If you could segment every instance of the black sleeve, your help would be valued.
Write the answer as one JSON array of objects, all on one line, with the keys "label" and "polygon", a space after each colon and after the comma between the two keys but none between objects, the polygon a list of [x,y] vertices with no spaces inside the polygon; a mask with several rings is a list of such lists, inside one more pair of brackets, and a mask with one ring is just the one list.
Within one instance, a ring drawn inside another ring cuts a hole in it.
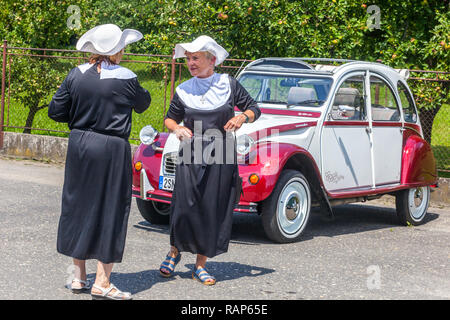
[{"label": "black sleeve", "polygon": [[134,102],[133,104],[135,112],[140,113],[144,112],[150,105],[151,101],[151,97],[149,92],[141,86],[136,77],[133,80],[135,87],[135,91]]},{"label": "black sleeve", "polygon": [[169,109],[165,117],[165,119],[169,118],[179,123],[183,121],[185,112],[183,103],[181,101],[177,93],[176,92],[170,104]]},{"label": "black sleeve", "polygon": [[70,84],[73,74],[74,68],[68,75],[60,86],[50,102],[48,110],[48,116],[52,119],[58,122],[69,122],[69,114],[72,103],[72,98],[70,94]]},{"label": "black sleeve", "polygon": [[244,87],[234,78],[230,77],[230,79],[233,91],[234,104],[243,112],[247,110],[252,110],[255,116],[254,120],[256,120],[260,117],[261,113],[260,109],[257,104],[257,103],[250,95]]}]

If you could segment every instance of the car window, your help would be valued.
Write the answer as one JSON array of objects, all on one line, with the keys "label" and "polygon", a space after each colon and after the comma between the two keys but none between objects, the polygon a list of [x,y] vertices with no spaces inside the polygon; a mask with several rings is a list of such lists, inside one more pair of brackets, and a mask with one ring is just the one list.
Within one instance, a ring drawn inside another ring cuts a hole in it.
[{"label": "car window", "polygon": [[332,120],[367,120],[366,115],[364,101],[364,76],[354,76],[345,80],[339,88],[335,96],[332,108],[331,114]]},{"label": "car window", "polygon": [[393,92],[387,83],[382,79],[378,77],[374,76],[370,76],[371,109],[372,113],[372,121],[400,121],[400,116],[399,109]]},{"label": "car window", "polygon": [[414,105],[413,100],[405,85],[399,81],[398,84],[398,90],[403,112],[405,122],[409,122],[416,123],[417,121],[417,116]]},{"label": "car window", "polygon": [[252,77],[242,77],[239,81],[246,89],[250,95],[254,98],[260,95],[263,83],[263,79],[262,78]]},{"label": "car window", "polygon": [[266,103],[281,104],[289,106],[306,106],[311,107],[321,106],[327,98],[332,84],[332,79],[327,77],[289,76],[268,75],[247,73],[239,77],[239,81],[249,93],[254,100],[261,103]]}]

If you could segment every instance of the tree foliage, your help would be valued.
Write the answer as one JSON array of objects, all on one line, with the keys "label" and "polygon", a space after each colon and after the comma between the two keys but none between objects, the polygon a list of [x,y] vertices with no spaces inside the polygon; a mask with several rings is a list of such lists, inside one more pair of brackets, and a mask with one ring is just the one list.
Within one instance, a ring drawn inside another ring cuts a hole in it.
[{"label": "tree foliage", "polygon": [[[33,0],[27,0],[17,1],[7,0],[2,2],[0,13],[0,36],[8,41],[8,46],[39,48],[66,48],[72,45],[70,41],[77,38],[77,31],[67,27],[67,20],[70,15],[67,11],[69,2],[65,1]],[[38,57],[45,54],[50,54],[42,50],[36,51],[31,51],[16,49],[11,52],[11,74],[12,86],[15,99],[29,109],[24,131],[29,134],[35,114],[40,110],[47,107],[49,95],[55,92],[58,86],[62,81],[67,70],[67,61],[56,59]],[[70,5],[75,4],[87,11],[89,1],[70,1]]]},{"label": "tree foliage", "polygon": [[[289,57],[315,57],[342,58],[371,61],[380,61],[395,68],[449,70],[450,60],[450,11],[448,0],[407,0],[401,1],[379,0],[375,4],[378,9],[379,26],[373,28],[374,14],[369,3],[363,0],[204,0],[186,1],[164,0],[76,0],[71,1],[25,0],[21,1],[3,0],[0,9],[0,35],[12,45],[45,48],[62,48],[73,49],[76,41],[85,31],[100,23],[114,23],[123,28],[136,28],[144,34],[144,40],[132,45],[126,50],[132,52],[158,54],[171,54],[175,43],[190,41],[202,34],[210,35],[228,50],[231,58],[253,59],[270,56]],[[51,81],[51,68],[41,58],[42,73],[31,67],[17,65],[19,70],[23,70],[23,76],[20,80],[23,84],[23,95],[35,93],[35,98],[25,97],[24,101],[44,100],[47,89],[58,84]],[[419,107],[428,110],[449,102],[449,85],[436,82],[411,82]],[[72,4],[80,7],[80,29],[69,29],[66,22],[70,15],[66,10]]]},{"label": "tree foliage", "polygon": [[[378,9],[379,26],[372,28],[374,14],[369,3],[364,1],[328,0],[319,1],[315,0],[292,1],[272,0],[179,1],[165,0],[130,0],[126,2],[112,0],[106,4],[102,1],[98,2],[99,20],[103,23],[112,22],[141,30],[145,35],[145,40],[137,45],[136,50],[142,52],[171,54],[175,43],[190,41],[202,34],[210,35],[226,48],[233,58],[255,59],[263,56],[340,58],[370,61],[379,61],[395,68],[419,69],[448,71],[450,63],[450,13],[448,0],[408,0],[400,1],[378,0],[375,9]],[[425,136],[430,139],[433,120],[443,103],[449,103],[449,82],[409,81],[415,96],[416,102],[421,111]],[[420,74],[420,77],[435,77],[434,74]],[[448,75],[440,78],[449,80]]]},{"label": "tree foliage", "polygon": [[[174,1],[170,0],[130,0],[126,2],[114,0],[109,2],[97,1],[97,10],[100,23],[113,22],[123,26],[139,29],[145,34],[145,41],[136,44],[135,51],[158,54],[171,54],[175,43],[190,41],[202,34],[207,34],[213,37],[229,51],[232,58],[254,59],[266,56],[343,58],[370,61],[379,61],[395,68],[438,70],[448,71],[450,63],[450,13],[448,0],[415,0],[395,1],[381,0],[377,1],[380,23],[378,28],[371,28],[373,14],[370,10],[370,5],[364,1],[324,0],[283,1],[279,0]],[[426,82],[413,84],[417,100],[421,108],[429,109],[445,103],[449,103],[448,85]]]},{"label": "tree foliage", "polygon": [[[113,22],[123,26],[139,29],[145,36],[145,41],[140,43],[139,48],[143,52],[171,54],[174,44],[183,41],[190,41],[202,34],[209,34],[225,47],[233,58],[242,58],[253,59],[265,56],[293,56],[346,58],[373,61],[380,60],[394,67],[429,69],[448,67],[449,38],[449,0],[416,0],[394,1],[378,0],[380,28],[370,28],[371,13],[367,11],[370,7],[365,1],[325,0],[282,1],[278,0],[236,0],[216,1],[130,0],[126,2],[115,0],[111,1],[97,1],[96,12],[101,23]],[[446,45],[439,47],[439,41],[444,41]]]}]

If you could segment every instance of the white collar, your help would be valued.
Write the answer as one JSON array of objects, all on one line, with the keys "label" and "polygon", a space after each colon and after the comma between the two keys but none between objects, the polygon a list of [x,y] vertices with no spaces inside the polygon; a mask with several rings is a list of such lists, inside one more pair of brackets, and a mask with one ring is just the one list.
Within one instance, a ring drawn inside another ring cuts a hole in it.
[{"label": "white collar", "polygon": [[122,66],[109,64],[105,62],[102,62],[101,65],[100,79],[129,79],[137,77],[132,71]]},{"label": "white collar", "polygon": [[[117,65],[111,65],[103,61],[102,63],[101,61],[101,66],[100,79],[129,79],[137,77],[135,73],[134,73],[130,70],[124,67]],[[79,70],[83,73],[84,73],[93,66],[96,64],[92,64],[86,63],[85,64],[78,66]]]},{"label": "white collar", "polygon": [[202,78],[194,77],[184,82],[177,87],[176,91],[181,100],[189,107],[192,108],[204,110],[213,110],[225,104],[230,97],[231,91],[229,78],[227,74],[221,74],[216,73],[206,78]]},{"label": "white collar", "polygon": [[79,69],[81,73],[85,73],[88,69],[92,67],[95,64],[84,63],[86,64],[79,65],[78,68]]}]

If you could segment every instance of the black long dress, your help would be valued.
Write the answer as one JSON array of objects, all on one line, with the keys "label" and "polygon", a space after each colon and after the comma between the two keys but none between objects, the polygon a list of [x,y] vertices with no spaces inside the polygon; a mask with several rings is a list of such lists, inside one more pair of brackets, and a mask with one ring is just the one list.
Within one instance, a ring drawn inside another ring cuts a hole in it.
[{"label": "black long dress", "polygon": [[67,122],[71,131],[68,144],[62,200],[61,214],[59,222],[57,242],[57,251],[65,255],[81,260],[96,259],[104,263],[121,262],[124,250],[131,199],[132,171],[130,146],[128,140],[131,129],[131,114],[133,110],[140,113],[146,110],[151,100],[149,92],[141,87],[134,73],[124,67],[102,64],[101,74],[97,73],[97,65],[85,64],[71,70],[51,101],[48,112],[49,117],[60,122]]},{"label": "black long dress", "polygon": [[[212,110],[205,110],[188,107],[176,93],[172,100],[166,118],[170,118],[179,123],[184,120],[184,125],[194,133],[192,140],[180,142],[179,161],[176,168],[176,177],[171,206],[170,231],[170,243],[179,250],[204,255],[211,258],[222,253],[227,252],[231,234],[233,210],[237,201],[236,196],[237,179],[239,174],[236,159],[234,135],[226,133],[223,127],[234,115],[234,107],[237,106],[241,111],[252,110],[255,114],[255,120],[259,117],[261,113],[256,103],[236,79],[229,77],[231,93],[226,103]],[[219,144],[217,139],[223,139]]]}]

